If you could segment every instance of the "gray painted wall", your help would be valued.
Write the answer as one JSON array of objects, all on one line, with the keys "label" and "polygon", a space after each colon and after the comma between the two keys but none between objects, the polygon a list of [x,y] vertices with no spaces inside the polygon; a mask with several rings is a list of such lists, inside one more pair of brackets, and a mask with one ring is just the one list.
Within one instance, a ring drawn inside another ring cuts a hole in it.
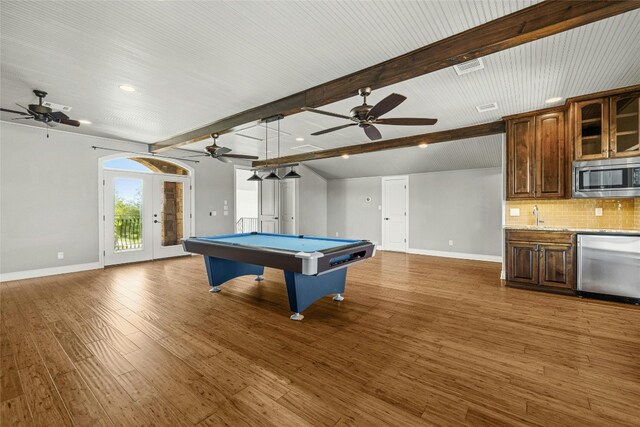
[{"label": "gray painted wall", "polygon": [[297,201],[298,233],[306,235],[323,236],[327,236],[327,181],[310,168],[300,165],[297,170],[301,177],[298,181],[297,192]]},{"label": "gray painted wall", "polygon": [[[500,168],[462,170],[409,175],[409,248],[416,249],[464,253],[482,255],[501,256],[501,216],[502,204],[501,197],[502,175]],[[381,203],[381,177],[328,180],[328,232],[331,237],[337,232],[343,237],[368,239],[381,243],[381,215],[378,207]],[[364,200],[367,196],[373,197],[369,204]],[[454,246],[449,246],[449,240],[454,240]]]},{"label": "gray painted wall", "polygon": [[[339,237],[370,240],[381,243],[381,213],[378,207],[381,203],[381,177],[368,177],[366,178],[357,178],[333,180],[328,180],[328,208],[327,215],[329,236],[335,237],[337,232]],[[366,202],[367,197],[373,198],[370,202]]]},{"label": "gray painted wall", "polygon": [[[410,196],[409,203],[409,248],[497,256],[501,256],[502,175],[501,168],[450,171],[411,175],[409,181]],[[449,247],[449,240],[453,240],[454,245]]]},{"label": "gray painted wall", "polygon": [[[99,260],[98,203],[98,158],[115,153],[90,149],[91,145],[139,151],[146,151],[145,145],[124,142],[52,130],[48,140],[44,129],[1,122],[0,127],[0,273],[5,273],[95,262]],[[195,166],[195,214],[197,235],[232,232],[234,217],[232,210],[228,216],[222,216],[224,199],[233,210],[233,166],[205,160]],[[218,217],[209,217],[208,211],[218,210]],[[57,260],[59,251],[66,253],[64,260]]]}]

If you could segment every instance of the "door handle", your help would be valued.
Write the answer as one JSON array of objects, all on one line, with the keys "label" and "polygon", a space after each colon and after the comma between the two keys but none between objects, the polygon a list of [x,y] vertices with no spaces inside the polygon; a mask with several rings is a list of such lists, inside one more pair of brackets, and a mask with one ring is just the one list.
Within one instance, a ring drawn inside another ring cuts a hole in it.
[{"label": "door handle", "polygon": [[278,217],[274,217],[275,220],[276,218],[276,220],[280,218]]},{"label": "door handle", "polygon": [[383,219],[388,221],[390,218],[386,217]]},{"label": "door handle", "polygon": [[161,221],[155,220],[154,219],[154,223],[158,223]]}]

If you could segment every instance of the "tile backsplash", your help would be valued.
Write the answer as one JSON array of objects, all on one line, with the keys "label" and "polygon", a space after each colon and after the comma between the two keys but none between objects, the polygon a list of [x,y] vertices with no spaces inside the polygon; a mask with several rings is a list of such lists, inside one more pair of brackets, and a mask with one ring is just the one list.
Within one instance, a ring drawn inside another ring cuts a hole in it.
[{"label": "tile backsplash", "polygon": [[[532,212],[534,205],[538,206],[540,220],[543,227],[560,227],[594,229],[627,230],[640,230],[640,198],[631,199],[580,199],[558,200],[538,200],[506,201],[506,211],[505,226],[528,226],[535,225],[535,218]],[[512,208],[520,208],[520,216],[509,216]],[[596,208],[602,208],[602,216],[595,216]]]}]

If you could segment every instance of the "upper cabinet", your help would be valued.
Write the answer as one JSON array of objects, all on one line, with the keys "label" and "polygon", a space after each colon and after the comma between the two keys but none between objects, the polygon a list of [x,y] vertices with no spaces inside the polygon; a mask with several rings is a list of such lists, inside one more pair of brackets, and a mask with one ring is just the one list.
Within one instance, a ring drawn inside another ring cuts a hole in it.
[{"label": "upper cabinet", "polygon": [[639,134],[640,125],[639,112],[640,97],[638,93],[629,93],[613,96],[596,98],[573,103],[575,155],[576,160],[588,160],[635,156],[640,155]]},{"label": "upper cabinet", "polygon": [[638,93],[635,94],[615,96],[610,98],[610,148],[612,157],[624,157],[640,155],[640,118],[639,114],[640,106],[640,97]]},{"label": "upper cabinet", "polygon": [[508,163],[507,184],[507,199],[553,199],[562,198],[569,194],[566,188],[568,164],[568,159],[565,132],[565,111],[554,111],[508,119],[507,124],[507,159]]}]

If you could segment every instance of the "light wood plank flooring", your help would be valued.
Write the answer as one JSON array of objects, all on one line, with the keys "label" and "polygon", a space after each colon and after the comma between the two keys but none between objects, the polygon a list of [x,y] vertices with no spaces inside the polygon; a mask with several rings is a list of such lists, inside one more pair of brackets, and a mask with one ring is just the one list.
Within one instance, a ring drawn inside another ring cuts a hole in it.
[{"label": "light wood plank flooring", "polygon": [[1,426],[26,425],[292,426],[533,425],[583,426],[640,425],[640,311],[639,307],[505,288],[499,283],[499,264],[379,252],[374,259],[350,268],[344,302],[336,303],[329,296],[308,309],[302,322],[291,321],[281,271],[267,270],[265,281],[258,285],[249,276],[224,285],[221,294],[209,294],[202,258],[190,257],[1,284]]}]

